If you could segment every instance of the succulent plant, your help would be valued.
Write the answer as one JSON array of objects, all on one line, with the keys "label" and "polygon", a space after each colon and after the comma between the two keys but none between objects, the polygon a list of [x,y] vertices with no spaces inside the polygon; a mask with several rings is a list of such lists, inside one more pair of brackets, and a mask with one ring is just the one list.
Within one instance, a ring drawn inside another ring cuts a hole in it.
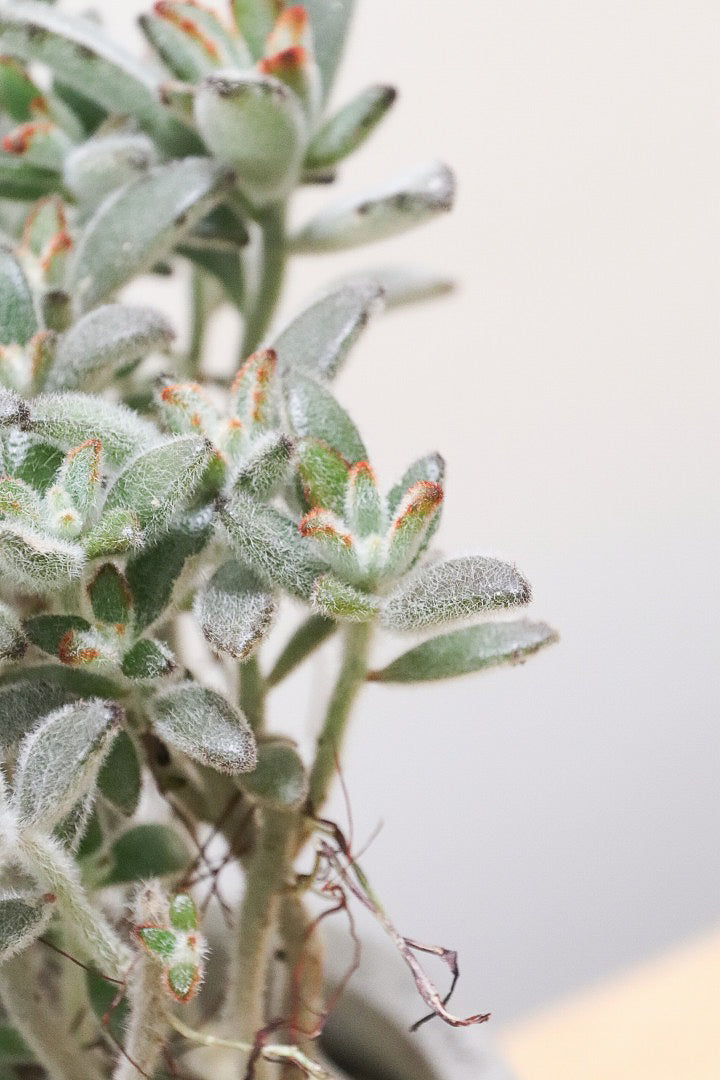
[{"label": "succulent plant", "polygon": [[[52,1080],[178,1076],[175,1060],[194,1046],[189,1076],[332,1077],[316,1046],[327,1011],[313,897],[340,911],[353,899],[373,911],[398,947],[432,1013],[455,1025],[484,1019],[454,1017],[417,963],[419,944],[399,935],[384,913],[340,828],[322,816],[353,704],[364,683],[442,679],[522,660],[556,638],[546,624],[497,616],[530,602],[530,585],[514,566],[479,554],[441,560],[430,547],[442,513],[444,461],[437,453],[419,459],[388,492],[380,487],[358,428],[333,394],[332,381],[375,312],[445,291],[448,283],[416,268],[362,271],[326,290],[282,330],[269,332],[287,261],[296,252],[330,252],[401,232],[451,208],[454,186],[451,170],[434,161],[328,207],[294,233],[287,230],[286,206],[300,184],[333,181],[337,168],[366,140],[394,102],[393,88],[373,85],[333,113],[326,107],[351,12],[352,0],[310,0],[304,8],[273,0],[235,0],[223,18],[194,0],[161,0],[139,21],[155,59],[139,61],[106,37],[100,25],[38,0],[0,0],[0,665],[0,874],[0,1076],[21,1077],[39,1067]],[[331,636],[338,636],[339,666],[312,761],[305,761],[292,741],[265,729],[265,701],[274,688]],[[142,273],[175,273],[184,264],[190,268],[191,341],[181,350],[165,315],[122,301],[122,288]],[[243,352],[234,378],[223,381],[205,371],[203,345],[208,317],[220,303],[231,304],[243,326]],[[246,890],[225,931],[226,971],[219,956],[220,872],[228,863],[241,867]],[[378,671],[370,663],[371,637],[376,630],[428,635]],[[264,648],[283,598],[303,614],[271,666]],[[217,659],[211,672],[194,661],[202,639]],[[315,855],[302,874],[295,862],[303,850]]]}]

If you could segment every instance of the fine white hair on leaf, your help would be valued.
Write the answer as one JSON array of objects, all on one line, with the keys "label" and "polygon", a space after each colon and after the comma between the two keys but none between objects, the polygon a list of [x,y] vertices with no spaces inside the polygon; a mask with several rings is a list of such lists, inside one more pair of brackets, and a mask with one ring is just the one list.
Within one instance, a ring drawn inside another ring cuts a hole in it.
[{"label": "fine white hair on leaf", "polygon": [[477,613],[527,604],[532,599],[529,583],[514,566],[497,559],[480,556],[463,556],[426,566],[392,592],[385,602],[382,619],[385,625],[393,629],[407,631],[465,618]]},{"label": "fine white hair on leaf", "polygon": [[70,579],[79,577],[84,567],[85,553],[79,546],[64,540],[46,536],[31,527],[1,522],[0,527],[0,567],[18,584],[33,591],[42,593],[64,584]]}]

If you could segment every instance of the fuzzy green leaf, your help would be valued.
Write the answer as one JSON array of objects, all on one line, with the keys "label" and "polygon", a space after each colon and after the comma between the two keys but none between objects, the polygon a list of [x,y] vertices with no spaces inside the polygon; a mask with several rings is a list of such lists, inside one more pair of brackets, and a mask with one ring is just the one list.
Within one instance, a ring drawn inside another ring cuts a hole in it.
[{"label": "fuzzy green leaf", "polygon": [[233,486],[235,490],[244,492],[262,501],[268,499],[281,488],[287,476],[294,447],[292,441],[282,433],[269,432],[254,443],[247,457],[242,461],[233,478]]},{"label": "fuzzy green leaf", "polygon": [[179,893],[172,897],[169,906],[168,916],[171,927],[176,930],[185,933],[197,930],[199,925],[198,911],[191,896],[186,893]]},{"label": "fuzzy green leaf", "polygon": [[138,928],[137,933],[143,945],[154,955],[162,961],[169,961],[176,950],[178,941],[176,933],[169,929],[148,926]]},{"label": "fuzzy green leaf", "polygon": [[61,12],[44,3],[27,0],[3,0],[0,4],[0,47],[5,51],[24,60],[40,61],[57,73],[64,83],[82,94],[89,94],[111,113],[127,113],[137,118],[143,126],[162,132],[167,128],[167,121],[157,97],[157,82],[151,67],[137,60],[103,35],[102,31],[96,22]]},{"label": "fuzzy green leaf", "polygon": [[418,481],[409,490],[397,508],[396,515],[388,533],[385,572],[390,575],[400,575],[410,569],[427,545],[429,538],[436,527],[441,512],[443,499],[443,489],[440,484],[426,481]]},{"label": "fuzzy green leaf", "polygon": [[363,575],[355,541],[343,522],[330,511],[317,506],[300,521],[299,530],[302,536],[307,538],[318,555],[328,566],[333,568],[344,580],[354,581]]},{"label": "fuzzy green leaf", "polygon": [[[95,505],[103,474],[103,465],[102,442],[98,439],[90,439],[68,453],[55,479],[55,488],[59,488],[75,510],[84,518]],[[50,504],[53,489],[50,490],[46,501]]]},{"label": "fuzzy green leaf", "polygon": [[174,588],[188,560],[202,551],[211,536],[211,528],[206,516],[188,519],[179,526],[174,527],[156,542],[128,560],[126,572],[135,607],[135,625],[137,630],[143,630],[150,626],[165,610],[172,600]]},{"label": "fuzzy green leaf", "polygon": [[257,754],[254,736],[243,714],[217,693],[190,682],[179,684],[156,697],[151,705],[152,721],[155,732],[162,740],[196,760],[221,772],[231,774],[249,772],[256,767]]},{"label": "fuzzy green leaf", "polygon": [[228,169],[206,158],[188,158],[156,166],[110,195],[100,206],[88,223],[76,246],[70,269],[68,286],[85,311],[107,300],[132,278],[148,270],[171,252],[174,247],[222,198],[232,185],[232,175]]},{"label": "fuzzy green leaf", "polygon": [[168,676],[176,669],[176,661],[174,656],[167,646],[160,642],[153,639],[144,638],[137,641],[125,655],[122,664],[122,671],[125,676],[132,679],[153,680]]},{"label": "fuzzy green leaf", "polygon": [[374,598],[331,574],[325,574],[318,578],[314,586],[311,600],[314,608],[321,614],[328,618],[349,620],[355,622],[367,622],[375,618],[379,610],[379,604]]},{"label": "fuzzy green leaf", "polygon": [[106,462],[115,467],[122,465],[130,457],[162,440],[159,431],[148,421],[143,419],[126,406],[83,393],[42,394],[32,401],[30,426],[39,436],[60,446],[67,451],[93,437],[101,441]]},{"label": "fuzzy green leaf", "polygon": [[17,158],[7,155],[0,155],[0,188],[3,198],[25,201],[33,201],[59,191],[62,185],[62,178],[56,170],[38,167],[29,163],[22,158]]},{"label": "fuzzy green leaf", "polygon": [[254,650],[270,628],[276,607],[272,594],[266,590],[251,571],[235,560],[230,560],[219,568],[205,587],[196,594],[194,605],[194,613],[205,637],[214,649],[225,652],[238,659],[246,659]]},{"label": "fuzzy green leaf", "polygon": [[0,603],[0,661],[16,661],[22,658],[27,648],[28,643],[16,613],[13,609],[4,603]]},{"label": "fuzzy green leaf", "polygon": [[273,739],[259,744],[256,770],[239,779],[242,789],[262,802],[276,809],[287,809],[301,806],[307,795],[307,776],[302,760],[295,747],[285,741]]},{"label": "fuzzy green leaf", "polygon": [[130,737],[125,731],[121,730],[114,742],[100,770],[98,777],[98,790],[115,808],[128,817],[134,814],[140,798],[142,777],[140,763],[135,745]]},{"label": "fuzzy green leaf", "polygon": [[286,394],[288,416],[293,432],[300,437],[311,437],[322,440],[334,449],[351,465],[368,459],[367,451],[354,423],[325,386],[304,375],[295,372],[287,381]]},{"label": "fuzzy green leaf", "polygon": [[249,46],[253,59],[257,60],[263,56],[265,44],[267,38],[283,5],[283,0],[231,0],[233,10],[238,29]]},{"label": "fuzzy green leaf", "polygon": [[31,291],[20,264],[14,254],[6,247],[0,245],[0,345],[16,343],[25,345],[39,328]]},{"label": "fuzzy green leaf", "polygon": [[151,139],[141,133],[130,131],[121,131],[96,136],[78,145],[66,155],[63,167],[63,178],[65,186],[80,206],[83,220],[112,192],[146,172],[157,163],[157,152]]},{"label": "fuzzy green leaf", "polygon": [[234,168],[240,189],[255,205],[262,206],[286,197],[298,180],[306,139],[303,109],[296,95],[278,79],[251,71],[242,72],[229,71],[207,76],[198,89],[195,99],[195,120],[203,140],[211,153]]},{"label": "fuzzy green leaf", "polygon": [[354,5],[354,0],[336,0],[332,3],[322,0],[306,0],[305,6],[310,16],[316,59],[321,72],[324,96],[328,96],[334,80],[335,73],[341,57]]},{"label": "fuzzy green leaf", "polygon": [[59,656],[62,650],[61,646],[63,641],[70,632],[82,632],[90,630],[90,625],[82,616],[70,615],[55,615],[47,614],[32,617],[26,620],[24,627],[28,640],[38,648],[52,656]]},{"label": "fuzzy green leaf", "polygon": [[344,508],[344,517],[353,533],[361,538],[381,532],[384,524],[384,514],[373,470],[367,462],[358,462],[350,472],[345,493]]},{"label": "fuzzy green leaf", "polygon": [[54,681],[40,677],[36,674],[44,672],[46,668],[28,668],[23,670],[28,676],[8,685],[0,687],[0,751],[6,751],[18,742],[47,714],[77,699],[77,694]]},{"label": "fuzzy green leaf", "polygon": [[114,564],[106,563],[98,569],[88,588],[92,609],[96,619],[110,625],[126,625],[130,619],[132,611],[132,595],[127,581]]},{"label": "fuzzy green leaf", "polygon": [[15,779],[15,800],[23,827],[37,826],[51,827],[59,823],[77,802],[93,790],[99,769],[117,732],[121,712],[115,704],[98,699],[70,704],[51,713],[20,744]]},{"label": "fuzzy green leaf", "polygon": [[499,560],[477,556],[467,556],[429,565],[394,591],[385,602],[382,621],[394,630],[414,630],[440,623],[460,619],[480,612],[528,604],[531,598],[530,586],[516,568]]},{"label": "fuzzy green leaf", "polygon": [[2,522],[0,526],[0,567],[16,584],[35,592],[44,592],[67,584],[69,580],[80,576],[85,562],[85,552],[76,545],[60,539],[49,538],[27,526],[17,526]]},{"label": "fuzzy green leaf", "polygon": [[158,824],[142,824],[129,829],[120,835],[111,848],[111,864],[100,884],[104,886],[126,884],[179,873],[185,870],[191,861],[191,853],[177,831],[169,826]]},{"label": "fuzzy green leaf", "polygon": [[343,514],[350,469],[346,460],[335,450],[321,439],[305,438],[298,443],[297,452],[298,474],[306,504],[309,509],[320,507],[326,508],[339,515]]},{"label": "fuzzy green leaf", "polygon": [[375,282],[378,288],[382,289],[385,308],[389,310],[397,307],[443,296],[453,291],[455,284],[451,279],[430,270],[407,265],[385,265],[343,276],[342,282],[349,286],[356,286],[369,280]]},{"label": "fuzzy green leaf", "polygon": [[380,286],[373,280],[367,278],[356,284],[340,286],[319,299],[294,319],[275,340],[274,346],[282,372],[301,371],[320,379],[332,379],[344,362],[347,355],[376,311],[382,307],[383,296]]},{"label": "fuzzy green leaf", "polygon": [[395,682],[412,682],[444,679],[478,671],[488,667],[521,662],[544,646],[554,643],[558,634],[545,624],[522,620],[515,622],[497,622],[461,629],[429,640],[403,654],[383,669],[372,673],[370,678],[376,681]]},{"label": "fuzzy green leaf", "polygon": [[396,235],[425,222],[452,208],[455,186],[454,176],[447,166],[433,162],[365,192],[342,200],[326,208],[306,225],[293,239],[293,246],[296,251],[309,253],[341,250]]},{"label": "fuzzy green leaf", "polygon": [[132,510],[125,508],[116,508],[105,513],[97,524],[84,539],[84,548],[87,555],[91,559],[123,554],[141,547],[144,539],[139,520]]},{"label": "fuzzy green leaf", "polygon": [[368,87],[328,119],[312,139],[305,160],[306,167],[312,169],[326,168],[342,160],[363,144],[393,104],[398,93],[392,86],[377,85]]},{"label": "fuzzy green leaf", "polygon": [[43,503],[36,489],[24,480],[9,476],[1,476],[0,481],[0,514],[7,519],[13,519],[33,525],[38,525],[43,517]]},{"label": "fuzzy green leaf", "polygon": [[403,499],[411,487],[421,481],[443,485],[446,469],[445,461],[440,454],[434,453],[419,459],[412,464],[406,471],[399,482],[390,491],[387,498],[388,512],[391,516],[394,516]]},{"label": "fuzzy green leaf", "polygon": [[64,457],[63,453],[56,448],[45,443],[27,441],[19,450],[17,461],[14,470],[15,476],[43,494],[47,492],[54,482],[56,476],[63,463]]},{"label": "fuzzy green leaf", "polygon": [[278,418],[278,399],[276,375],[277,365],[277,355],[273,349],[261,349],[254,353],[244,361],[231,386],[231,408],[233,416],[238,419],[247,435],[262,432],[276,425]]},{"label": "fuzzy green leaf", "polygon": [[143,358],[153,351],[167,349],[174,336],[173,330],[165,318],[153,309],[109,303],[90,312],[76,322],[67,333],[61,336],[46,383],[47,390],[71,390],[80,385],[87,389],[91,380],[105,384],[111,381],[114,372]]},{"label": "fuzzy green leaf", "polygon": [[126,507],[136,515],[146,535],[150,538],[162,530],[174,515],[192,496],[197,489],[213,454],[213,448],[206,440],[193,436],[181,436],[171,439],[140,454],[125,467],[109,490],[102,514]]},{"label": "fuzzy green leaf", "polygon": [[173,0],[162,5],[156,5],[154,13],[142,15],[139,22],[145,37],[161,58],[170,71],[177,79],[193,84],[214,68],[245,66],[250,64],[250,56],[243,46],[242,39],[229,33],[214,12],[190,1]]},{"label": "fuzzy green leaf", "polygon": [[42,898],[14,896],[0,897],[0,963],[6,961],[32,944],[43,932],[52,917],[54,904]]},{"label": "fuzzy green leaf", "polygon": [[266,582],[279,585],[291,593],[305,598],[309,597],[314,579],[325,569],[320,561],[314,556],[308,543],[300,534],[296,524],[272,507],[261,504],[247,495],[237,492],[219,513],[237,555]]},{"label": "fuzzy green leaf", "polygon": [[16,122],[32,120],[33,106],[40,94],[40,90],[27,71],[17,60],[10,56],[1,56],[0,61],[0,109]]}]

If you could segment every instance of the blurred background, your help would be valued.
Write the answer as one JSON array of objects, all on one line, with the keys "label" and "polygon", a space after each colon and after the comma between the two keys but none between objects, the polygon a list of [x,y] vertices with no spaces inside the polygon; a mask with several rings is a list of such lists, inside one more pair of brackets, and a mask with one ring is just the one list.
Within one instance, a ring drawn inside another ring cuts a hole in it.
[{"label": "blurred background", "polygon": [[[454,214],[409,236],[341,256],[296,259],[279,324],[315,290],[344,271],[387,262],[415,262],[454,276],[459,288],[451,298],[377,319],[358,347],[337,389],[365,435],[382,483],[390,486],[414,457],[438,448],[448,459],[448,490],[440,542],[445,553],[476,551],[515,560],[535,586],[532,614],[558,627],[562,642],[524,666],[448,683],[366,689],[351,737],[346,768],[357,847],[384,821],[362,864],[402,932],[459,949],[463,971],[455,1011],[489,1009],[502,1024],[708,929],[720,922],[720,728],[718,658],[718,287],[720,281],[718,8],[709,0],[542,0],[446,0],[442,5],[406,0],[358,0],[355,27],[334,98],[339,103],[370,82],[391,82],[401,93],[391,118],[346,168],[339,185],[349,191],[431,156],[447,160],[458,172],[459,196]],[[279,693],[274,718],[314,725],[322,713],[323,657],[315,670]],[[144,3],[100,4],[110,23],[134,40],[132,18]],[[305,193],[293,210],[298,221],[332,195],[323,188]],[[183,319],[184,303],[166,286],[152,285],[153,297]],[[403,644],[379,641],[378,656],[393,656]],[[223,323],[216,328],[217,348],[227,349]]]}]

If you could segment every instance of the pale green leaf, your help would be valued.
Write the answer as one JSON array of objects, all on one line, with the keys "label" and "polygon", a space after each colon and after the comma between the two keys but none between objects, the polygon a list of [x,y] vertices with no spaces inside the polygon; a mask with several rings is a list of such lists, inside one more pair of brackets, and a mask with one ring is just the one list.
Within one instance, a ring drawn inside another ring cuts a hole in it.
[{"label": "pale green leaf", "polygon": [[234,774],[248,772],[255,768],[257,757],[255,738],[243,714],[215,692],[190,682],[177,685],[156,697],[151,706],[153,729],[163,741],[194,759],[221,772]]},{"label": "pale green leaf", "polygon": [[0,244],[0,345],[18,343],[24,346],[39,328],[31,291],[20,264],[10,249]]},{"label": "pale green leaf", "polygon": [[3,199],[14,199],[22,201],[33,201],[60,191],[62,186],[62,178],[56,170],[43,168],[30,164],[26,160],[6,154],[0,154],[0,187]]},{"label": "pale green leaf", "polygon": [[243,790],[265,804],[279,810],[300,807],[307,797],[308,786],[306,773],[302,760],[294,746],[280,739],[274,739],[259,743],[257,765],[254,771],[243,776],[239,782]]},{"label": "pale green leaf", "polygon": [[253,444],[247,456],[240,464],[234,474],[232,483],[235,490],[245,492],[260,500],[267,500],[281,488],[287,476],[294,447],[293,443],[286,435],[276,432],[268,432]]},{"label": "pale green leaf", "polygon": [[237,26],[248,45],[254,60],[263,57],[266,40],[283,6],[283,0],[231,0]]},{"label": "pale green leaf", "polygon": [[27,526],[13,525],[4,521],[0,526],[0,568],[18,585],[40,593],[66,585],[70,579],[80,577],[85,561],[85,554],[81,548],[74,544],[60,539],[48,537]]},{"label": "pale green leaf", "polygon": [[73,148],[65,157],[63,167],[63,179],[65,186],[80,206],[83,220],[112,192],[144,173],[157,162],[157,151],[151,139],[146,134],[130,131],[121,131],[98,135]]},{"label": "pale green leaf", "polygon": [[383,611],[383,622],[392,629],[408,631],[459,619],[490,610],[519,606],[529,603],[531,596],[530,585],[514,566],[496,559],[477,556],[465,556],[427,566],[409,580],[401,584],[386,600]]},{"label": "pale green leaf", "polygon": [[157,96],[158,81],[152,68],[138,60],[104,35],[97,22],[68,14],[34,0],[1,0],[0,5],[0,45],[4,51],[24,60],[39,61],[51,68],[66,84],[82,94],[89,95],[111,113],[125,113],[136,117],[142,125],[160,133],[167,129],[167,120]]},{"label": "pale green leaf", "polygon": [[249,569],[235,560],[230,560],[222,565],[215,573],[206,586],[196,593],[193,611],[204,635],[213,648],[241,660],[249,657],[270,628],[276,608],[272,593],[268,592]]},{"label": "pale green leaf", "polygon": [[[54,906],[47,898],[7,894],[0,897],[0,963],[8,960],[32,944],[46,929],[52,917]],[[26,1056],[23,1060],[32,1060]]]},{"label": "pale green leaf", "polygon": [[335,73],[341,57],[354,5],[354,0],[306,0],[305,5],[310,17],[316,59],[321,73],[324,97],[329,95],[334,79]]},{"label": "pale green leaf", "polygon": [[47,828],[58,824],[77,802],[94,789],[99,769],[117,733],[121,712],[115,704],[98,699],[69,704],[51,713],[20,744],[15,778],[15,801],[22,826]]},{"label": "pale green leaf", "polygon": [[359,194],[341,200],[327,207],[301,229],[292,242],[295,251],[308,253],[341,250],[396,235],[425,222],[452,208],[455,189],[454,176],[448,167],[437,162],[432,162]]},{"label": "pale green leaf", "polygon": [[376,85],[364,90],[334,114],[325,122],[311,141],[305,160],[305,166],[310,169],[319,169],[334,165],[362,145],[392,106],[397,96],[396,90],[392,86]]},{"label": "pale green leaf", "polygon": [[322,297],[300,313],[274,341],[281,372],[301,371],[321,379],[332,379],[343,364],[348,353],[357,340],[375,312],[382,308],[383,294],[379,283],[367,277],[355,284],[343,284]]},{"label": "pale green leaf", "polygon": [[113,806],[126,816],[132,816],[137,808],[141,792],[142,775],[140,762],[134,742],[126,732],[121,730],[114,742],[98,774],[98,790]]},{"label": "pale green leaf", "polygon": [[201,552],[210,538],[211,529],[207,515],[190,518],[176,525],[154,543],[129,559],[126,568],[126,574],[133,598],[135,626],[137,630],[145,629],[161,616],[172,601],[174,590],[188,561]]},{"label": "pale green leaf", "polygon": [[132,278],[146,271],[169,254],[175,246],[223,197],[232,185],[232,172],[207,158],[189,158],[151,167],[147,172],[108,196],[88,222],[75,248],[70,268],[68,286],[74,293],[82,309],[87,310],[107,300]]},{"label": "pale green leaf", "polygon": [[134,512],[148,538],[162,530],[178,510],[187,503],[198,487],[213,454],[213,447],[204,439],[190,435],[175,437],[140,454],[132,460],[119,475],[109,490],[102,514],[125,508]]},{"label": "pale green leaf", "polygon": [[31,406],[30,428],[42,438],[56,444],[66,451],[90,439],[98,439],[102,442],[105,461],[112,466],[120,466],[133,456],[161,440],[161,434],[155,426],[124,405],[82,393],[56,393],[41,395],[34,399]]},{"label": "pale green leaf", "polygon": [[0,602],[0,661],[16,661],[22,658],[27,648],[27,640],[16,612],[9,606]]},{"label": "pale green leaf", "polygon": [[298,180],[306,140],[304,111],[297,96],[279,80],[253,71],[241,72],[228,71],[207,76],[198,89],[195,99],[195,121],[207,148],[220,160],[227,163],[235,170],[239,187],[252,203],[263,206],[286,197]]},{"label": "pale green leaf", "polygon": [[373,620],[379,611],[379,605],[375,598],[330,574],[324,574],[316,580],[311,597],[312,606],[321,614],[328,618],[348,620],[355,622],[365,622]]},{"label": "pale green leaf", "polygon": [[523,620],[515,622],[497,622],[461,629],[426,641],[399,657],[382,670],[370,674],[372,680],[390,682],[412,682],[444,679],[474,672],[497,665],[519,663],[543,647],[557,641],[557,633],[545,624]]},{"label": "pale green leaf", "polygon": [[300,534],[297,525],[272,507],[261,504],[245,494],[238,493],[221,509],[220,516],[237,555],[266,582],[279,585],[294,594],[305,598],[309,596],[314,580],[324,569],[323,565],[313,554],[309,544]]},{"label": "pale green leaf", "polygon": [[395,515],[399,506],[411,487],[421,481],[443,485],[445,479],[446,463],[441,454],[435,453],[423,457],[414,462],[406,471],[400,480],[389,492],[387,500],[388,512],[391,516]]},{"label": "pale green leaf", "polygon": [[51,391],[65,389],[70,390],[82,385],[86,390],[92,379],[96,385],[109,383],[119,368],[136,362],[155,350],[166,350],[174,337],[174,332],[164,316],[150,308],[108,304],[95,309],[79,319],[59,340],[53,363],[46,380],[46,388]]},{"label": "pale green leaf", "polygon": [[110,866],[100,882],[102,886],[128,884],[179,873],[187,869],[192,859],[191,852],[177,831],[168,825],[156,824],[142,824],[133,827],[120,835],[113,843],[110,852]]},{"label": "pale green leaf", "polygon": [[294,372],[286,381],[286,402],[288,418],[293,432],[299,437],[311,437],[322,440],[335,450],[351,465],[367,459],[367,451],[354,423],[326,387],[315,380]]}]

